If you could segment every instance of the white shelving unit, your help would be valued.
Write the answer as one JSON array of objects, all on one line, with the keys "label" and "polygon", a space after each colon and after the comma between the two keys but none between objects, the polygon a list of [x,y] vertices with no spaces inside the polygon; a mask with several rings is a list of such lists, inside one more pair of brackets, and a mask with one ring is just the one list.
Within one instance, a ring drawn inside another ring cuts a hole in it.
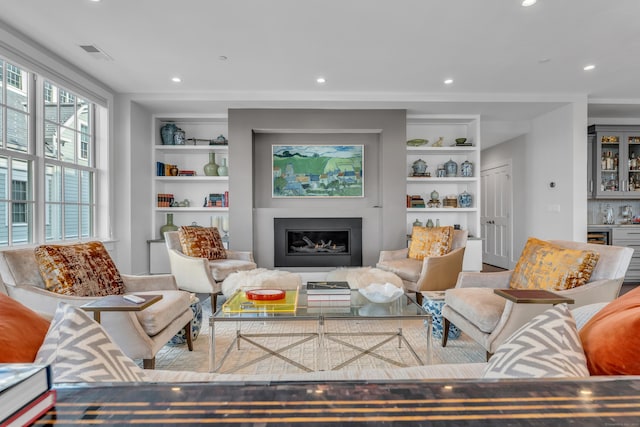
[{"label": "white shelving unit", "polygon": [[[432,191],[438,191],[441,208],[407,208],[407,234],[411,233],[412,224],[418,218],[424,225],[430,218],[435,224],[438,219],[441,226],[459,224],[462,229],[467,229],[472,237],[467,247],[464,269],[468,271],[481,270],[482,247],[480,237],[480,209],[481,197],[480,174],[480,121],[479,116],[420,115],[407,117],[407,139],[428,139],[428,144],[416,147],[407,146],[406,185],[407,195],[420,195],[427,204]],[[467,208],[453,207],[444,207],[443,199],[451,194],[456,196],[465,191],[472,196],[472,206]],[[458,165],[458,177],[436,177],[438,166],[450,160],[455,161]],[[430,177],[412,177],[412,164],[419,159],[425,160]],[[465,160],[473,164],[473,177],[460,177],[461,165]],[[455,138],[466,138],[473,146],[455,146]],[[443,138],[443,147],[437,147],[431,145],[441,137]]]},{"label": "white shelving unit", "polygon": [[[177,114],[154,117],[153,171],[157,162],[177,165],[179,170],[192,170],[196,172],[196,176],[154,176],[153,181],[152,201],[154,214],[151,223],[154,237],[160,238],[159,228],[166,223],[166,213],[174,213],[173,220],[175,225],[189,225],[193,223],[203,226],[210,226],[215,218],[228,215],[228,207],[205,207],[205,198],[212,193],[223,193],[229,189],[229,176],[205,176],[203,168],[209,161],[209,153],[215,153],[216,163],[221,166],[224,158],[229,168],[228,145],[209,145],[207,141],[201,141],[214,139],[221,135],[228,137],[227,116],[187,116]],[[160,130],[163,125],[170,122],[174,123],[185,132],[187,140],[185,145],[162,145]],[[157,197],[158,193],[173,194],[177,202],[189,200],[189,207],[157,207]],[[187,139],[198,139],[196,143]]]}]

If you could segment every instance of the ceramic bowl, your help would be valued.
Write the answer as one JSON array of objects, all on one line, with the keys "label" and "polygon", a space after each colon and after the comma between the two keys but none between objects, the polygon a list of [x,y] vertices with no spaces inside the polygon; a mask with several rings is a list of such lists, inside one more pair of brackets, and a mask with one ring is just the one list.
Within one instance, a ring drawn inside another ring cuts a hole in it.
[{"label": "ceramic bowl", "polygon": [[455,139],[456,143],[461,144],[465,143],[467,140],[467,138],[457,138]]},{"label": "ceramic bowl", "polygon": [[371,302],[376,303],[386,303],[394,301],[403,294],[403,290],[390,283],[373,283],[365,288],[358,289],[360,293]]}]

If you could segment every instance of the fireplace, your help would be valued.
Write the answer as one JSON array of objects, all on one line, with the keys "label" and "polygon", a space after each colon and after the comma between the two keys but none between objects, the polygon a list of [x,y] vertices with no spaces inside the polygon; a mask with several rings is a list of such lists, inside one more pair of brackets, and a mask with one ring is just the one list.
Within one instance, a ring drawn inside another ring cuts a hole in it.
[{"label": "fireplace", "polygon": [[274,267],[327,267],[362,266],[362,218],[274,218]]}]

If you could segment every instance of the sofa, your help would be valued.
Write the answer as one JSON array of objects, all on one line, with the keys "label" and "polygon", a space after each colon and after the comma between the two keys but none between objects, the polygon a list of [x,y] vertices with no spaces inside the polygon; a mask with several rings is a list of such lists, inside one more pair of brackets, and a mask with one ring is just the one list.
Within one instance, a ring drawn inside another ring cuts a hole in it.
[{"label": "sofa", "polygon": [[[547,378],[586,377],[592,375],[640,375],[639,339],[635,333],[640,317],[640,288],[608,304],[592,304],[570,311],[566,304],[558,305],[537,316],[519,330],[498,349],[490,361],[482,363],[460,364],[447,364],[379,369],[352,369],[303,373],[247,375],[237,374],[202,373],[186,371],[143,370],[121,352],[101,325],[93,321],[91,316],[77,307],[63,303],[59,305],[52,320],[45,319],[13,299],[0,292],[0,344],[5,350],[0,356],[0,363],[21,361],[53,364],[54,383],[135,382],[178,383],[183,382],[249,382],[299,381],[390,380],[471,380],[513,378]],[[79,336],[71,346],[68,340],[69,332],[75,329],[83,324],[83,336],[92,338],[89,343]],[[590,359],[589,353],[583,350],[583,343],[592,354],[604,353],[604,359],[616,358],[602,363]],[[26,340],[20,340],[21,330],[29,330],[30,348],[25,353]],[[21,360],[6,360],[6,354],[18,354],[17,346],[21,352]],[[597,340],[589,335],[596,329]],[[3,324],[14,318],[16,324]],[[611,323],[621,326],[612,330]]]}]

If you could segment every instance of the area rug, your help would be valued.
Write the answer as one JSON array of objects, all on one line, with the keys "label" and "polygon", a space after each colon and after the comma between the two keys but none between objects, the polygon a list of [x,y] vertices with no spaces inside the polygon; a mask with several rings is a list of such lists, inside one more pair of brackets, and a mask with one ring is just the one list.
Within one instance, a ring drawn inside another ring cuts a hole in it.
[{"label": "area rug", "polygon": [[[426,327],[421,320],[404,321],[400,324],[395,320],[374,321],[364,320],[351,320],[328,321],[324,330],[339,333],[349,333],[354,335],[334,337],[348,344],[339,344],[327,339],[322,340],[323,347],[316,338],[283,351],[283,355],[313,370],[323,370],[332,369],[356,357],[359,352],[349,346],[364,349],[376,344],[386,338],[370,335],[379,332],[396,332],[399,327],[420,358],[425,359],[427,352]],[[203,319],[201,333],[194,342],[194,349],[190,353],[185,345],[165,345],[156,356],[156,369],[197,371],[206,373],[209,369],[209,331],[210,303],[206,300],[203,305]],[[238,323],[243,334],[256,334],[285,335],[291,332],[312,334],[318,331],[317,321],[264,322],[256,318],[257,322],[220,322],[216,324],[216,360],[220,361],[225,351],[233,341]],[[218,372],[247,374],[282,373],[300,373],[305,371],[274,356],[264,357],[265,352],[242,341],[239,350],[234,346]],[[463,333],[458,339],[449,339],[447,347],[442,348],[438,339],[432,339],[432,364],[486,362],[486,353],[482,347]],[[396,366],[385,359],[407,366],[418,365],[417,361],[404,344],[399,346],[399,340],[395,338],[375,350],[376,355],[368,355],[358,358],[340,369],[360,368],[387,368]],[[271,336],[259,338],[251,338],[259,344],[273,349],[286,347],[302,337]],[[247,362],[261,357],[261,361],[245,366]]]}]

